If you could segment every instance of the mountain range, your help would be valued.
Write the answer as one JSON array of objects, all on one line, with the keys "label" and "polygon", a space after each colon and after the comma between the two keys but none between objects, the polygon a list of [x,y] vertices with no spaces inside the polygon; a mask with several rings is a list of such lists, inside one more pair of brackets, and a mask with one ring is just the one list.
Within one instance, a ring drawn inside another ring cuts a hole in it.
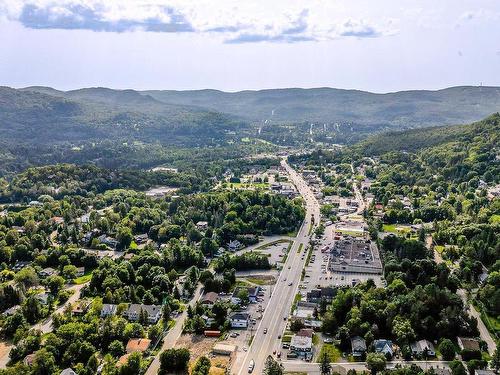
[{"label": "mountain range", "polygon": [[294,88],[253,91],[225,92],[214,90],[181,91],[163,90],[138,91],[103,88],[86,88],[68,91],[62,91],[47,87],[34,86],[20,89],[0,87],[0,129],[5,141],[14,142],[54,144],[65,142],[74,143],[106,139],[129,140],[188,146],[215,145],[253,135],[278,143],[302,142],[306,139],[336,142],[356,141],[369,134],[383,131],[468,123],[481,119],[500,109],[500,88],[463,86],[434,91],[421,90],[379,94],[355,90],[345,90],[329,88],[301,89]]}]

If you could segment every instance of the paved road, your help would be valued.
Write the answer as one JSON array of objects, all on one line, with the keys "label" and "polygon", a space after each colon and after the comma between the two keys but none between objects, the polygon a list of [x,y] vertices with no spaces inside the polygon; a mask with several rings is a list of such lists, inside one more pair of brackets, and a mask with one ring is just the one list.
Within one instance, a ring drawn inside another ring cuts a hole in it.
[{"label": "paved road", "polygon": [[[486,326],[481,318],[480,314],[472,304],[468,301],[467,296],[467,292],[463,289],[459,289],[456,293],[460,296],[470,315],[476,318],[478,323],[478,328],[480,335],[481,339],[487,343],[488,347],[488,353],[492,356],[497,346],[495,341],[488,330]],[[437,263],[443,263],[444,261],[440,254],[434,249],[434,258]],[[432,244],[432,236],[428,236],[426,239],[426,244],[427,248],[430,248]]]},{"label": "paved road", "polygon": [[[305,265],[306,257],[302,258],[307,246],[303,246],[302,254],[297,253],[300,243],[307,243],[310,237],[309,232],[313,216],[316,226],[320,220],[319,205],[313,193],[301,176],[296,173],[284,160],[280,163],[288,172],[291,179],[306,202],[306,214],[305,219],[296,237],[273,291],[267,308],[255,332],[254,338],[241,367],[232,369],[232,374],[242,374],[248,372],[248,366],[251,360],[255,361],[254,373],[259,374],[263,373],[264,363],[268,355],[280,348],[281,341],[277,338],[284,332],[286,323],[284,318],[288,317],[295,297],[297,293],[302,271]],[[267,334],[263,333],[267,328]]]},{"label": "paved road", "polygon": [[[176,319],[176,323],[174,327],[170,330],[168,332],[164,338],[162,346],[153,360],[146,372],[145,375],[156,375],[160,367],[160,363],[159,356],[164,350],[174,347],[181,334],[183,329],[184,323],[187,317],[187,307],[180,316]],[[202,293],[202,289],[201,284],[199,284],[189,304],[193,307],[200,297]]]},{"label": "paved road", "polygon": [[[301,361],[282,361],[286,371],[291,372],[303,372],[312,375],[320,374],[319,363],[309,363]],[[448,363],[444,361],[392,361],[387,363],[387,369],[393,369],[397,365],[406,366],[410,366],[411,364],[415,364],[424,370],[428,370],[430,367],[437,368],[449,368]],[[352,369],[358,372],[367,371],[366,362],[343,362],[341,363],[332,363],[332,371],[344,375],[348,372],[347,371]]]},{"label": "paved road", "polygon": [[471,303],[467,300],[467,295],[465,290],[460,289],[456,292],[461,298],[464,304],[468,309],[469,314],[477,319],[478,324],[478,328],[480,335],[481,339],[487,343],[488,347],[488,353],[492,356],[496,348],[496,343],[481,318],[480,314]]},{"label": "paved road", "polygon": [[279,240],[295,241],[296,238],[294,237],[279,235],[274,235],[270,236],[265,236],[263,240],[258,242],[257,244],[251,245],[244,248],[233,253],[236,255],[241,255],[247,252],[252,251],[256,249],[272,243]]},{"label": "paved road", "polygon": [[[87,284],[82,284],[78,285],[72,285],[64,290],[73,290],[74,292],[63,305],[62,305],[51,314],[47,319],[32,326],[31,329],[41,330],[43,334],[44,333],[48,333],[52,331],[52,315],[55,313],[62,313],[67,306],[77,301],[80,297],[81,289]],[[9,354],[13,347],[10,343],[2,342],[0,344],[0,369],[5,368],[10,359]]]}]

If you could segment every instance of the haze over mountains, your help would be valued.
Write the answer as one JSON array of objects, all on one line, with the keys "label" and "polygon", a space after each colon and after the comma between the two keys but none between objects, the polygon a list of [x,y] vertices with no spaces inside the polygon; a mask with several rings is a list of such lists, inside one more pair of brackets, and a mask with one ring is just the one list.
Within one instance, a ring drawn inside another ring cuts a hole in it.
[{"label": "haze over mountains", "polygon": [[4,139],[31,143],[46,142],[51,143],[88,141],[106,139],[129,139],[167,144],[201,145],[253,136],[284,144],[304,137],[341,142],[355,141],[368,134],[385,130],[397,130],[438,125],[450,125],[467,123],[481,119],[500,109],[500,87],[454,87],[436,91],[407,91],[384,94],[377,94],[361,91],[326,88],[304,89],[291,88],[229,93],[215,90],[179,91],[164,90],[156,91],[115,90],[106,88],[86,88],[69,91],[61,91],[46,87],[37,86],[20,89],[0,87],[0,129]]}]

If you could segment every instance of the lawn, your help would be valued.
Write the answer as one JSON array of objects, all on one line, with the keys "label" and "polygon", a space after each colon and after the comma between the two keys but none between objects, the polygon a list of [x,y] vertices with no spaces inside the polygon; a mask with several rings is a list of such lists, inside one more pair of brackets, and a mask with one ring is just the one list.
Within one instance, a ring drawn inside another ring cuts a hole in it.
[{"label": "lawn", "polygon": [[341,357],[341,353],[340,351],[335,345],[331,344],[323,344],[317,358],[319,359],[323,355],[323,351],[327,353],[330,359],[330,362],[337,362]]},{"label": "lawn", "polygon": [[92,272],[89,272],[80,277],[73,279],[73,283],[78,285],[86,283],[90,281],[92,276]]}]

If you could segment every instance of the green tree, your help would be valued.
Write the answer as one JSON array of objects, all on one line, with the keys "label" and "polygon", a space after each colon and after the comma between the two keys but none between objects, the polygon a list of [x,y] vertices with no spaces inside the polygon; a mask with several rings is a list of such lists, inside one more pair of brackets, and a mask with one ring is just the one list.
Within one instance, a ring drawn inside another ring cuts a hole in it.
[{"label": "green tree", "polygon": [[274,360],[272,356],[268,356],[265,362],[265,366],[264,369],[263,374],[268,375],[283,375],[284,373],[284,368],[282,364]]},{"label": "green tree", "polygon": [[32,375],[50,375],[56,373],[57,369],[56,362],[54,357],[52,353],[50,353],[47,349],[43,348],[36,352],[32,368]]},{"label": "green tree", "polygon": [[368,353],[366,359],[366,364],[367,368],[371,371],[372,375],[376,374],[377,372],[381,372],[385,370],[386,364],[386,358],[384,354],[380,353]]},{"label": "green tree", "polygon": [[17,272],[14,278],[15,283],[27,289],[31,287],[36,286],[38,285],[39,281],[38,277],[35,271],[32,267],[26,267]]},{"label": "green tree", "polygon": [[191,373],[191,375],[208,375],[210,371],[211,364],[210,360],[206,357],[202,355],[197,361]]},{"label": "green tree", "polygon": [[457,360],[453,360],[449,365],[453,375],[467,375],[467,374],[466,370],[461,361]]},{"label": "green tree", "polygon": [[190,358],[190,353],[188,349],[183,348],[177,349],[172,348],[164,351],[160,354],[160,368],[158,374],[161,375],[166,374],[171,372],[182,371],[186,371]]},{"label": "green tree", "polygon": [[136,375],[141,373],[142,355],[140,352],[133,352],[128,358],[127,363],[123,365],[119,368],[119,375]]},{"label": "green tree", "polygon": [[497,347],[494,352],[491,361],[491,367],[495,369],[498,372],[500,369],[500,351],[498,347]]},{"label": "green tree", "polygon": [[44,283],[49,290],[52,295],[57,296],[57,295],[64,285],[65,281],[63,277],[56,275],[50,275],[44,282]]},{"label": "green tree", "polygon": [[451,340],[447,339],[443,339],[440,343],[438,349],[439,347],[439,351],[442,355],[444,361],[450,361],[455,358],[455,347]]},{"label": "green tree", "polygon": [[124,346],[122,342],[118,340],[115,340],[111,342],[108,348],[109,353],[114,357],[116,358],[119,357],[124,354],[125,350]]},{"label": "green tree", "polygon": [[327,375],[331,373],[332,367],[330,363],[330,358],[326,350],[323,350],[321,354],[319,359],[319,363],[320,371],[322,375]]}]

